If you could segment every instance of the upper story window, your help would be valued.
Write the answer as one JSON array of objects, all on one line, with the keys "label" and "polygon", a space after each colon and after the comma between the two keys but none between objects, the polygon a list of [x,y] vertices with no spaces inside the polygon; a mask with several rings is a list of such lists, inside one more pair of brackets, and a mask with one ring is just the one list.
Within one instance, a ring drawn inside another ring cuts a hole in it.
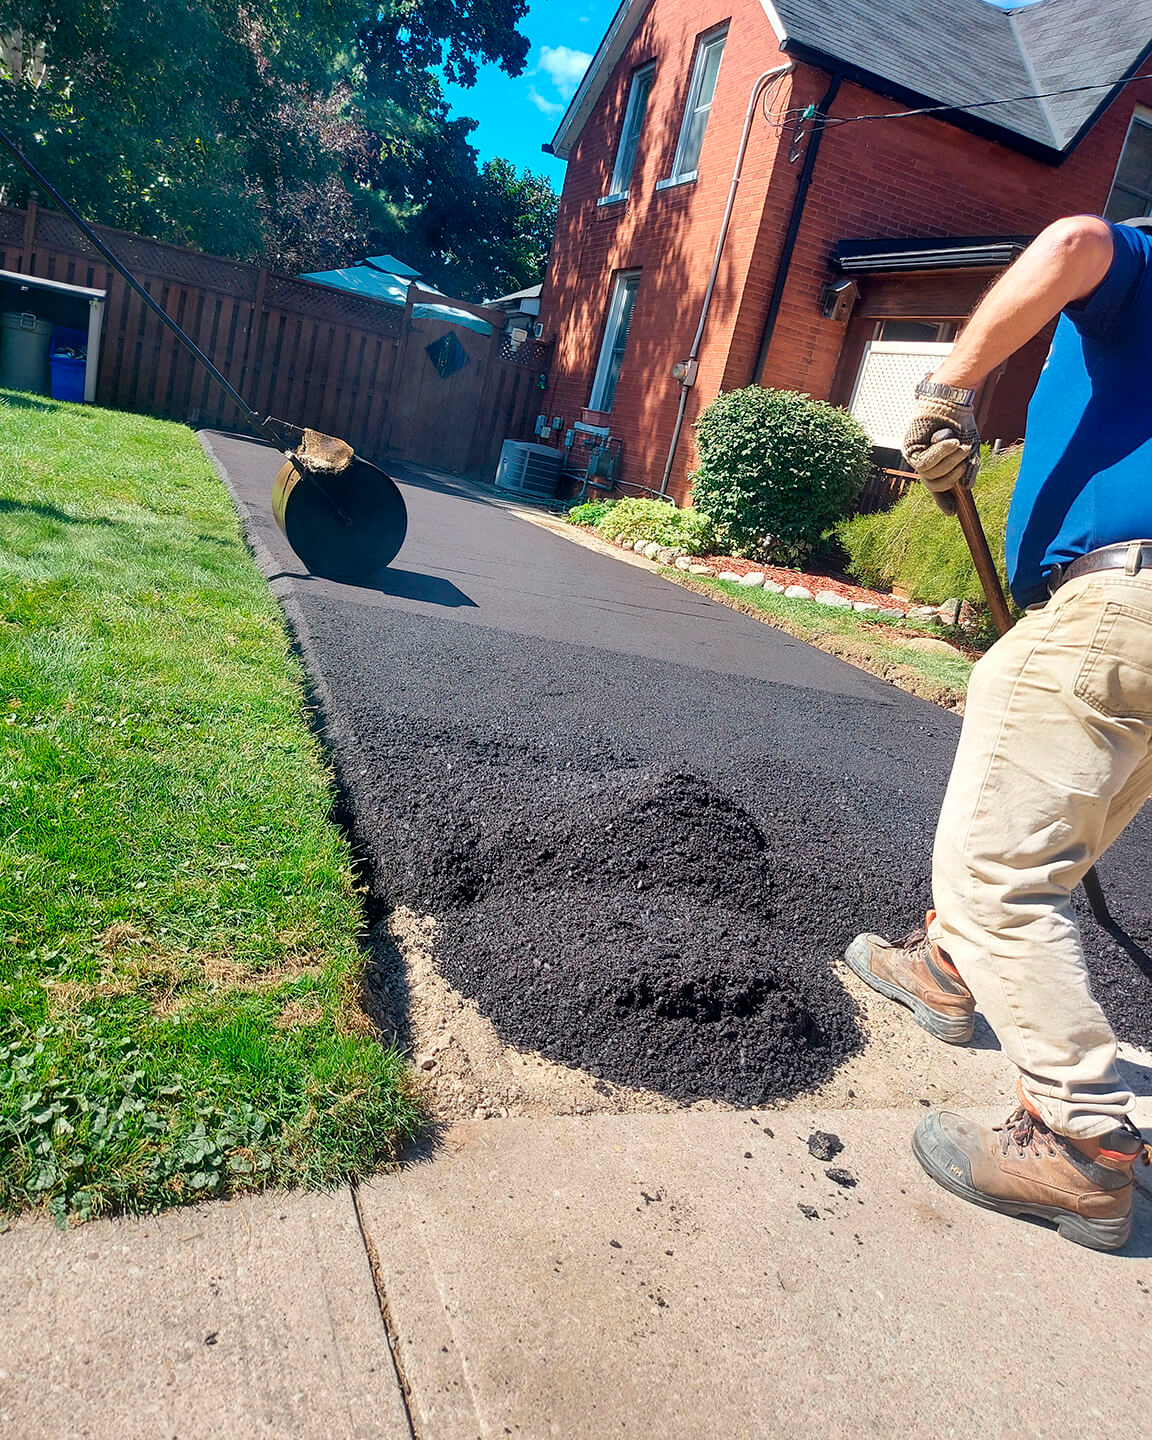
[{"label": "upper story window", "polygon": [[626,347],[641,271],[619,272],[615,278],[605,332],[589,405],[589,409],[606,412],[611,410]]},{"label": "upper story window", "polygon": [[1152,114],[1138,113],[1133,116],[1104,214],[1107,219],[1115,223],[1128,219],[1152,214]]},{"label": "upper story window", "polygon": [[634,167],[656,64],[651,63],[636,70],[633,74],[613,174],[610,193],[612,197],[623,197],[627,192]]},{"label": "upper story window", "polygon": [[726,29],[702,40],[697,50],[671,181],[683,180],[695,177],[699,156],[714,95],[727,34]]}]

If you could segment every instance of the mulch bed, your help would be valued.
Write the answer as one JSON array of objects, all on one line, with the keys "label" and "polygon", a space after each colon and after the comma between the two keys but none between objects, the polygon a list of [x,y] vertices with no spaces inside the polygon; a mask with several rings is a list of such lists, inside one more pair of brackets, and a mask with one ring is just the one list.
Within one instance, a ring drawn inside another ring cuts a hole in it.
[{"label": "mulch bed", "polygon": [[724,555],[706,555],[693,562],[712,566],[719,572],[730,572],[741,576],[752,573],[763,573],[771,580],[783,586],[803,586],[815,594],[820,591],[832,591],[855,603],[872,603],[881,608],[895,608],[907,611],[912,603],[889,594],[862,587],[837,575],[820,572],[804,572]]}]

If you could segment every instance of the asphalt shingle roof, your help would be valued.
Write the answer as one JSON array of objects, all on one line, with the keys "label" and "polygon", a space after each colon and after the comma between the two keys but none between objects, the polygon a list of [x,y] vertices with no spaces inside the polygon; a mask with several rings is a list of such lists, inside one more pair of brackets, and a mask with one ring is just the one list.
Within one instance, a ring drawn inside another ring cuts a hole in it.
[{"label": "asphalt shingle roof", "polygon": [[[1008,13],[983,0],[762,0],[786,54],[853,75],[875,88],[922,103],[955,106],[968,123],[1005,139],[1057,155],[1067,152],[1112,97],[1112,83],[1134,72],[1152,50],[1152,0],[1045,0]],[[646,5],[639,0],[624,0],[558,130],[551,149],[565,157]],[[983,102],[1106,82],[1109,86],[1045,99],[1025,99],[988,107]]]},{"label": "asphalt shingle roof", "polygon": [[850,0],[775,0],[774,6],[787,36],[784,49],[810,49],[940,104],[952,104],[984,122],[1055,150],[1065,150],[1110,95],[1106,88],[1045,100],[1020,100],[1008,105],[982,106],[978,102],[1120,79],[1133,68],[1152,44],[1152,0],[1047,0],[1011,13],[980,0]]}]

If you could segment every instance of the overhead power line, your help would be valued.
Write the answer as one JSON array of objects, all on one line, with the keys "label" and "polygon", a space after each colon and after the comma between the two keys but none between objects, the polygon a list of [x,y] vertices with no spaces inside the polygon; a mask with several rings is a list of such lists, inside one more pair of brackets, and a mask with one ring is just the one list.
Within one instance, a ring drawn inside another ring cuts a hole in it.
[{"label": "overhead power line", "polygon": [[[1047,99],[1099,90],[1105,90],[1147,79],[1152,79],[1152,71],[1130,76],[1122,76],[1108,81],[1036,93],[987,100],[961,101],[900,111],[839,118],[824,117],[823,125],[829,127],[876,120],[891,120],[951,111],[967,111]],[[786,123],[790,117],[810,118],[810,113],[814,115],[814,106],[787,112],[778,118],[778,123]]]}]

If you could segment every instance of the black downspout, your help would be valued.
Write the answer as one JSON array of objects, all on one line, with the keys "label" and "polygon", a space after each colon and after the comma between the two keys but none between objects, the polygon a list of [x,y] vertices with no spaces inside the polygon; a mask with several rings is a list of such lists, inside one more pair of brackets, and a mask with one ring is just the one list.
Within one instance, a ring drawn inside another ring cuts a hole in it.
[{"label": "black downspout", "polygon": [[764,370],[783,296],[824,129],[823,121],[840,88],[843,76],[837,73],[832,75],[828,89],[816,108],[813,129],[806,151],[772,290],[752,382],[759,384]]}]

